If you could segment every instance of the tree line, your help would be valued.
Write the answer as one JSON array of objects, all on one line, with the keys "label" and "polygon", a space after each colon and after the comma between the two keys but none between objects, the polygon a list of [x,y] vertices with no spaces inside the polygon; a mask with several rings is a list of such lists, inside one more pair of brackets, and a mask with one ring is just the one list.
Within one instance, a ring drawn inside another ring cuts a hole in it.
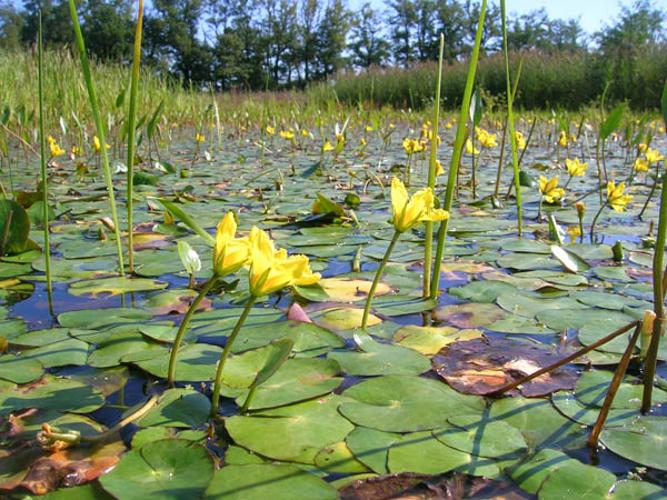
[{"label": "tree line", "polygon": [[[185,84],[222,90],[233,89],[266,90],[303,87],[312,82],[325,80],[342,70],[358,71],[374,67],[404,67],[437,59],[440,32],[445,36],[445,59],[449,64],[465,59],[472,47],[481,2],[477,0],[388,0],[379,8],[368,2],[355,11],[345,0],[153,0],[144,15],[144,62],[163,74],[175,77]],[[543,8],[523,14],[511,14],[508,20],[508,41],[511,51],[594,52],[612,61],[632,57],[647,47],[665,44],[665,13],[650,0],[639,0],[623,8],[620,16],[597,33],[587,34],[577,19],[551,19]],[[84,35],[90,54],[102,61],[127,62],[131,57],[135,13],[132,0],[79,0],[79,7]],[[30,47],[36,38],[38,13],[42,11],[45,46],[52,47],[69,46],[74,39],[66,0],[25,0],[20,10],[9,0],[0,4],[0,48]],[[493,54],[501,49],[500,13],[498,5],[491,3],[488,7],[482,42],[482,53]]]}]

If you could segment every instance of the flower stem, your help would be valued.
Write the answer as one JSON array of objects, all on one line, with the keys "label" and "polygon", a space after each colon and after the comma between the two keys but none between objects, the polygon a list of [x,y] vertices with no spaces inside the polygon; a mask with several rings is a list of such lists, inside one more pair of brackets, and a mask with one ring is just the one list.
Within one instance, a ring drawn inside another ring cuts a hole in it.
[{"label": "flower stem", "polygon": [[256,300],[255,296],[251,294],[232,332],[228,337],[226,341],[225,346],[219,360],[217,368],[212,398],[211,415],[212,419],[217,413],[219,402],[222,380],[223,370],[232,346],[251,310]]},{"label": "flower stem", "polygon": [[180,346],[181,343],[190,321],[194,313],[203,299],[218,280],[218,275],[214,274],[202,287],[199,293],[190,306],[179,327],[170,355],[167,384],[173,386],[175,379],[175,373],[177,357]]},{"label": "flower stem", "polygon": [[607,204],[606,200],[601,206],[592,221],[589,233],[590,242],[593,243],[594,233],[596,223],[599,217],[604,209],[607,205]]},{"label": "flower stem", "polygon": [[379,266],[369,292],[364,309],[361,324],[361,329],[365,330],[367,326],[368,318],[372,301],[376,289],[393,249],[401,234],[399,231],[395,231],[391,241]]},{"label": "flower stem", "polygon": [[638,213],[638,218],[641,220],[645,211],[647,208],[649,203],[653,196],[660,178],[659,167],[657,162],[656,167],[655,179],[649,194],[639,214]]}]

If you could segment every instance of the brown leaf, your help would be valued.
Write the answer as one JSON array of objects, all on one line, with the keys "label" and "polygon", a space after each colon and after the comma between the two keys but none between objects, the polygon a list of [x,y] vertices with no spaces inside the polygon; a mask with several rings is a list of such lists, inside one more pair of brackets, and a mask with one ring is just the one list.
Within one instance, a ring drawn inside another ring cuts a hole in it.
[{"label": "brown leaf", "polygon": [[[485,395],[493,392],[519,379],[561,359],[565,354],[557,352],[548,346],[508,339],[492,338],[483,338],[452,343],[441,350],[432,360],[435,371],[452,387],[463,393]],[[562,389],[573,389],[578,377],[576,370],[568,367],[562,367],[549,373],[542,375],[520,387],[520,392],[527,397],[541,397]]]}]

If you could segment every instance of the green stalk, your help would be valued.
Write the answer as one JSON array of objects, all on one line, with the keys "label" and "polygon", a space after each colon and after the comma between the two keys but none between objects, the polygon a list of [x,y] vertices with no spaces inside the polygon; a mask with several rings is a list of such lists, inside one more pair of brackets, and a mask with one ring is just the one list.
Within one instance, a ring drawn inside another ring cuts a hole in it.
[{"label": "green stalk", "polygon": [[44,117],[44,95],[43,72],[43,53],[42,30],[42,19],[40,10],[38,25],[38,83],[39,105],[39,119],[40,153],[41,177],[43,196],[42,200],[43,204],[43,214],[44,236],[45,269],[47,285],[47,292],[50,298],[52,291],[51,258],[50,246],[49,223],[48,196],[48,182],[46,152],[46,147]]},{"label": "green stalk", "polygon": [[660,340],[664,330],[664,294],[663,285],[664,253],[667,234],[667,190],[663,181],[661,189],[661,196],[658,229],[653,260],[653,276],[654,310],[656,317],[654,321],[653,330],[644,365],[643,393],[641,409],[642,413],[646,413],[650,410],[652,402],[652,394],[657,362],[657,358]]},{"label": "green stalk", "polygon": [[214,274],[202,287],[199,293],[190,306],[180,325],[171,350],[168,368],[168,374],[167,383],[169,386],[173,386],[175,379],[175,374],[178,351],[183,338],[192,317],[199,305],[218,279],[218,275]]},{"label": "green stalk", "polygon": [[[453,199],[455,185],[457,180],[458,169],[466,135],[466,126],[468,113],[473,90],[481,43],[487,4],[487,0],[482,0],[473,50],[471,55],[467,77],[456,134],[453,152],[448,175],[448,180],[443,208],[450,213]],[[438,239],[431,283],[430,297],[437,296],[439,288],[440,268],[444,250],[449,218],[441,222],[438,231]]]},{"label": "green stalk", "polygon": [[133,185],[135,145],[135,132],[138,86],[140,74],[141,49],[142,33],[143,11],[143,0],[139,0],[137,16],[137,22],[135,34],[133,58],[130,88],[130,98],[128,116],[127,176],[127,217],[128,247],[128,269],[130,274],[134,273],[133,222]]},{"label": "green stalk", "polygon": [[604,201],[597,212],[592,221],[589,233],[590,243],[593,244],[594,240],[594,232],[597,221],[599,217],[607,205],[607,201]]},{"label": "green stalk", "polygon": [[217,368],[212,398],[211,413],[211,418],[215,417],[218,411],[223,371],[232,346],[242,327],[252,309],[256,299],[255,295],[251,295],[246,303],[242,313],[237,322],[232,332],[227,339],[225,345],[224,349],[220,357]]},{"label": "green stalk", "polygon": [[380,280],[393,249],[401,234],[399,231],[395,231],[391,241],[377,270],[366,301],[363,313],[361,325],[361,330],[366,330],[370,310],[373,297]]},{"label": "green stalk", "polygon": [[109,200],[116,241],[119,267],[119,275],[125,276],[121,235],[113,188],[113,183],[106,146],[106,135],[99,107],[98,99],[90,68],[89,62],[74,0],[68,0],[70,13],[74,28],[76,41],[79,52],[84,78],[85,79],[92,112],[101,146],[100,152]]},{"label": "green stalk", "polygon": [[507,98],[507,119],[508,131],[510,135],[510,141],[514,174],[514,180],[516,195],[517,218],[518,226],[518,236],[521,237],[522,233],[522,206],[519,173],[518,154],[515,131],[515,124],[513,112],[513,101],[514,95],[512,90],[510,74],[508,45],[506,23],[506,0],[500,0],[501,10],[502,25],[503,37],[503,47],[505,63]]},{"label": "green stalk", "polygon": [[[438,147],[439,121],[441,88],[444,45],[444,35],[440,34],[440,42],[438,66],[438,73],[436,79],[436,85],[434,105],[432,137],[431,144],[427,185],[430,189],[435,190],[436,178],[436,167]],[[423,281],[423,297],[428,298],[431,292],[430,287],[432,267],[433,225],[432,221],[425,222],[425,239],[424,258]]]}]

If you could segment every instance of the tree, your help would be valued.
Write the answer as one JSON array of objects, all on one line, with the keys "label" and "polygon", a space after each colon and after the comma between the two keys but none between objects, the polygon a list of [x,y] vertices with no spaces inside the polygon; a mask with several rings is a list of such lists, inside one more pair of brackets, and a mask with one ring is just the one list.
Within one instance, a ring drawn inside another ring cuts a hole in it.
[{"label": "tree", "polygon": [[465,12],[461,4],[455,0],[438,0],[436,7],[436,12],[438,27],[438,32],[443,34],[445,41],[443,59],[451,64],[460,57],[464,52],[465,42],[464,40],[466,27],[465,17]]},{"label": "tree", "polygon": [[130,61],[134,34],[134,18],[131,3],[127,0],[88,0],[86,8],[82,10],[82,30],[88,51],[99,59],[107,60]]},{"label": "tree", "polygon": [[365,3],[352,23],[350,49],[353,55],[352,62],[355,66],[362,68],[368,68],[371,66],[383,66],[389,57],[390,43],[382,37],[383,26],[382,21],[378,12],[373,9],[369,3]]},{"label": "tree", "polygon": [[20,47],[21,43],[21,32],[23,28],[24,20],[24,16],[16,9],[12,3],[8,2],[0,3],[0,47],[4,48],[13,49]]},{"label": "tree", "polygon": [[24,0],[25,21],[21,31],[21,38],[24,43],[29,45],[35,43],[38,31],[38,21],[40,8],[42,11],[43,41],[44,47],[56,47],[72,43],[74,38],[69,9],[67,0]]},{"label": "tree", "polygon": [[317,64],[318,62],[318,70],[317,77],[323,79],[334,74],[346,64],[346,60],[343,54],[347,46],[347,36],[350,29],[351,21],[351,14],[345,4],[344,0],[331,0],[324,11],[316,43],[318,51]]},{"label": "tree", "polygon": [[390,33],[393,44],[393,57],[396,64],[407,66],[414,60],[414,50],[412,42],[412,29],[417,19],[414,5],[411,0],[391,0],[388,5],[393,11],[390,15],[391,32]]}]

